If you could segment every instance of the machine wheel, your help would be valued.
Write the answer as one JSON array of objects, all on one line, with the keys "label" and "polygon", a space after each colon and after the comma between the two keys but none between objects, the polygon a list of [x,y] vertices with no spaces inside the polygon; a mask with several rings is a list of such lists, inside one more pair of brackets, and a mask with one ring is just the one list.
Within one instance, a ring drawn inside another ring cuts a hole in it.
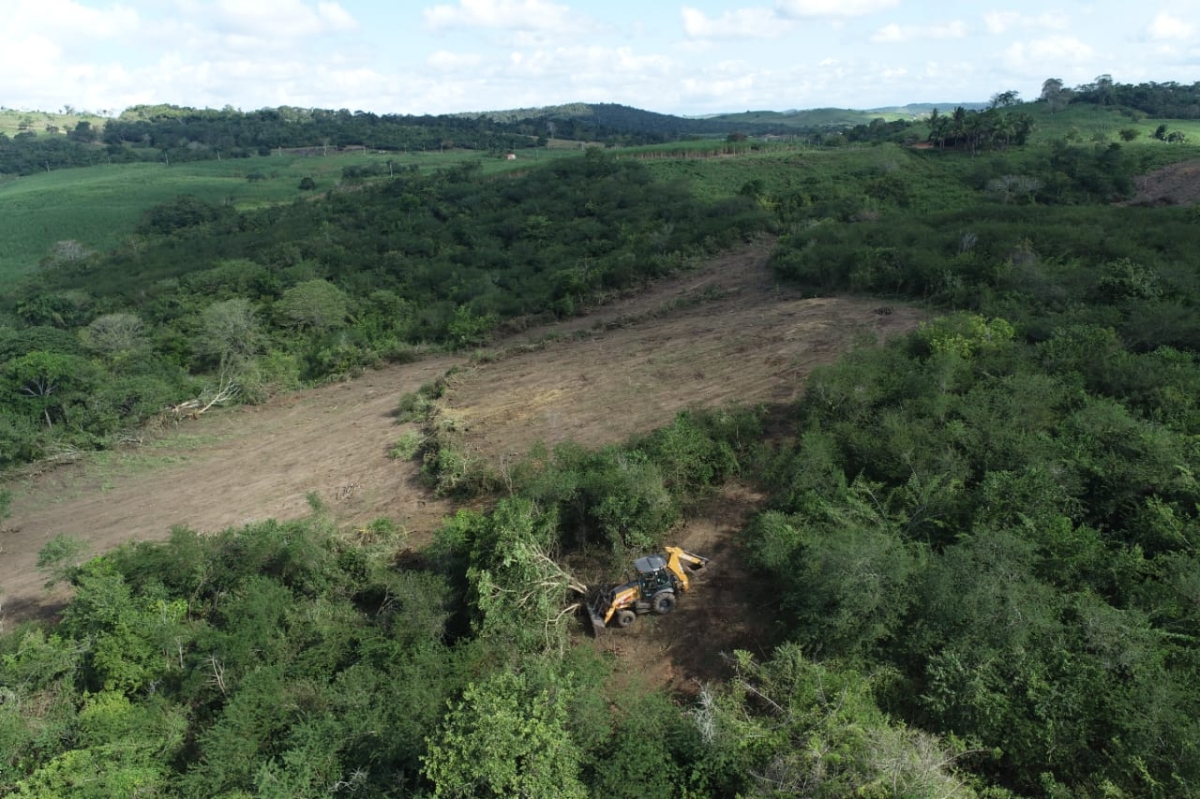
[{"label": "machine wheel", "polygon": [[674,594],[670,592],[663,592],[654,596],[652,600],[652,609],[655,614],[662,615],[668,614],[674,610],[676,603],[676,598]]},{"label": "machine wheel", "polygon": [[616,626],[620,628],[626,628],[633,624],[636,619],[636,615],[634,611],[626,609],[618,612],[614,618]]}]

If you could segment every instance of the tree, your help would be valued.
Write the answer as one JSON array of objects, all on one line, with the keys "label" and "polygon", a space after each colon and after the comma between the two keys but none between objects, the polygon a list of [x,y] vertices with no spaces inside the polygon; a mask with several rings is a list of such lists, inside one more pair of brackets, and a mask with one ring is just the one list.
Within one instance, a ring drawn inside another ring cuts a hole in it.
[{"label": "tree", "polygon": [[719,688],[703,687],[693,717],[707,746],[709,760],[726,764],[754,781],[736,796],[829,798],[840,797],[944,797],[948,799],[968,799],[977,795],[955,772],[956,751],[929,734],[890,722],[873,700],[871,682],[856,671],[833,662],[824,665],[807,659],[800,645],[788,643],[777,648],[769,661],[758,663],[746,651],[733,652],[734,677]]},{"label": "tree", "polygon": [[557,513],[541,514],[530,500],[512,498],[500,501],[484,529],[479,532],[467,576],[472,587],[478,616],[475,625],[478,636],[502,641],[523,650],[562,650],[567,643],[568,627],[576,621],[573,611],[579,606],[569,601],[585,594],[586,588],[549,555],[557,526]]},{"label": "tree", "polygon": [[85,348],[105,358],[111,362],[117,362],[144,348],[147,343],[143,324],[137,314],[123,312],[104,315],[92,321],[87,327],[80,331],[80,338]]},{"label": "tree", "polygon": [[316,189],[316,184],[312,177],[306,176],[300,181],[299,188],[302,191],[311,191]]},{"label": "tree", "polygon": [[1001,107],[1008,107],[1019,102],[1019,92],[1015,90],[1009,90],[992,95],[991,104],[992,108]]},{"label": "tree", "polygon": [[1068,98],[1063,81],[1057,78],[1049,78],[1044,81],[1039,99],[1047,104],[1052,113],[1065,105]]},{"label": "tree", "polygon": [[435,785],[434,797],[526,797],[530,799],[582,799],[587,793],[578,776],[579,753],[566,729],[568,692],[551,678],[546,685],[536,685],[526,669],[518,673],[503,671],[479,683],[470,685],[446,716],[438,733],[427,740],[428,753],[424,758],[423,774]]},{"label": "tree", "polygon": [[1141,134],[1141,131],[1135,128],[1124,128],[1119,131],[1119,137],[1126,142],[1131,142],[1138,138]]},{"label": "tree", "polygon": [[82,143],[90,143],[95,141],[98,135],[89,122],[85,120],[80,120],[72,131],[68,133],[68,137],[73,140]]},{"label": "tree", "polygon": [[201,329],[195,344],[198,353],[222,365],[237,365],[260,351],[262,344],[261,327],[255,306],[250,300],[240,297],[215,303],[206,308],[200,315]]},{"label": "tree", "polygon": [[349,304],[346,294],[336,286],[323,279],[314,279],[299,284],[287,290],[275,305],[274,309],[277,317],[284,326],[321,332],[341,327],[344,323]]},{"label": "tree", "polygon": [[38,264],[45,269],[76,265],[84,263],[97,254],[76,240],[62,240],[54,243],[46,257]]},{"label": "tree", "polygon": [[10,392],[32,403],[48,428],[52,428],[56,420],[67,421],[69,405],[84,399],[94,383],[96,368],[89,360],[78,356],[55,352],[33,351],[10,362],[6,370]]}]

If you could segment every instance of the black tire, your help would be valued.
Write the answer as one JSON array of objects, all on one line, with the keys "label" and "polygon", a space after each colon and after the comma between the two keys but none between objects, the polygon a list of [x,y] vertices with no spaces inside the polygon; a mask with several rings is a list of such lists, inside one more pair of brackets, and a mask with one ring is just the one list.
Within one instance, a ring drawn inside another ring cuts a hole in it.
[{"label": "black tire", "polygon": [[654,596],[652,600],[652,609],[655,614],[660,615],[665,615],[670,613],[675,609],[676,603],[676,598],[674,594],[670,592],[663,592]]},{"label": "black tire", "polygon": [[614,617],[614,620],[617,627],[622,628],[626,628],[633,624],[636,619],[636,615],[634,611],[626,609],[617,612]]}]

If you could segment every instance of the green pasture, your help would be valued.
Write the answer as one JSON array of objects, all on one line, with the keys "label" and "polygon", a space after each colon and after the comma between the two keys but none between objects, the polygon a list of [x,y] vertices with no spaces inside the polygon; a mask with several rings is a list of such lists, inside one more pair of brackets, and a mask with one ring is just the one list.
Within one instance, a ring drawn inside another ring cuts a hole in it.
[{"label": "green pasture", "polygon": [[[356,153],[309,157],[285,154],[217,161],[119,164],[61,170],[0,182],[0,286],[34,269],[56,241],[75,240],[93,250],[109,250],[133,233],[145,210],[188,193],[208,202],[227,203],[243,210],[283,203],[340,187],[344,168],[391,163],[396,174],[414,164],[423,169],[440,169],[471,161],[481,161],[485,174],[528,168],[531,162],[577,155],[577,151],[544,150],[520,152],[514,161],[469,151],[394,153]],[[298,188],[303,177],[312,177],[317,190],[303,192]]]},{"label": "green pasture", "polygon": [[960,157],[946,158],[894,144],[826,149],[787,144],[779,144],[720,158],[649,158],[644,162],[655,177],[665,181],[686,181],[697,194],[714,199],[738,193],[758,181],[762,196],[783,196],[795,193],[828,196],[840,186],[856,193],[863,181],[902,182],[908,197],[907,204],[917,210],[937,210],[961,206],[974,201],[973,194],[957,177],[957,173],[970,164]]},{"label": "green pasture", "polygon": [[861,124],[869,124],[873,119],[881,118],[887,121],[912,118],[912,114],[892,110],[874,111],[866,111],[838,108],[819,108],[787,112],[765,111],[752,111],[719,115],[719,119],[732,123],[785,125],[802,129],[815,128],[834,128],[851,127]]},{"label": "green pasture", "polygon": [[25,130],[40,135],[44,135],[48,126],[58,127],[61,135],[75,128],[79,121],[88,121],[93,129],[102,130],[105,122],[105,117],[83,112],[61,113],[38,111],[20,111],[12,109],[0,108],[0,132],[11,137]]}]

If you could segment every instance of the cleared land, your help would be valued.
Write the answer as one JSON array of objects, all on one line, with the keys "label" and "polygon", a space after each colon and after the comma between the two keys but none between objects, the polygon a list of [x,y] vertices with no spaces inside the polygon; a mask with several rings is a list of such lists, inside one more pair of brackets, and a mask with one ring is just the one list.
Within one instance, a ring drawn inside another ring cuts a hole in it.
[{"label": "cleared land", "polygon": [[523,353],[519,345],[509,348],[507,357],[454,374],[443,407],[465,433],[466,448],[494,463],[525,455],[535,443],[555,444],[569,439],[592,447],[653,430],[690,406],[714,407],[731,404],[788,403],[799,397],[804,376],[816,365],[830,362],[857,340],[881,338],[913,327],[923,315],[912,307],[882,307],[879,302],[864,299],[808,298],[777,285],[766,268],[767,247],[750,247],[714,260],[695,272],[620,305],[552,329],[564,338],[545,340]]},{"label": "cleared land", "polygon": [[1193,205],[1200,201],[1200,161],[1193,160],[1168,165],[1136,180],[1137,195],[1126,204],[1133,205]]},{"label": "cleared land", "polygon": [[[668,422],[677,411],[695,405],[785,402],[795,398],[809,369],[831,361],[865,335],[888,336],[913,327],[924,316],[918,309],[838,298],[805,298],[775,285],[765,265],[770,243],[763,242],[709,261],[698,269],[580,318],[511,338],[493,362],[466,368],[467,358],[441,357],[373,372],[357,380],[277,398],[262,406],[239,408],[189,421],[140,447],[106,455],[14,483],[13,513],[0,537],[0,577],[7,621],[53,611],[63,597],[46,592],[34,567],[38,550],[58,532],[82,536],[96,553],[128,541],[164,538],[173,524],[210,532],[264,518],[295,518],[308,512],[306,494],[315,491],[342,524],[354,525],[385,515],[404,525],[414,545],[422,544],[454,506],[431,495],[418,478],[417,464],[390,460],[386,453],[405,429],[394,421],[399,397],[457,365],[445,403],[468,422],[467,444],[487,459],[524,454],[534,442],[573,439],[589,445],[615,443]],[[765,640],[737,553],[736,536],[760,499],[746,487],[732,486],[692,510],[671,540],[715,559],[713,573],[681,603],[679,613],[603,639],[595,645],[629,656],[632,672],[682,688],[721,669],[718,653]],[[694,636],[703,633],[709,643],[697,649]],[[620,575],[586,575],[598,581]]]}]

